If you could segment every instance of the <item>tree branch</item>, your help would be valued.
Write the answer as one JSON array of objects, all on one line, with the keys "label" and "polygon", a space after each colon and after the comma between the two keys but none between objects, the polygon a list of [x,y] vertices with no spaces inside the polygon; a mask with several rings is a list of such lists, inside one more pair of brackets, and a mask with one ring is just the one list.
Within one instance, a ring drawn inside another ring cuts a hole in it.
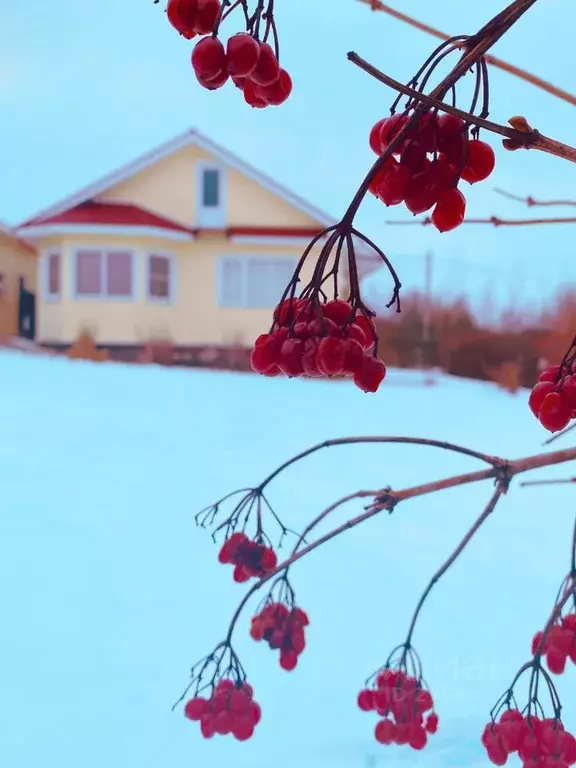
[{"label": "tree branch", "polygon": [[[486,63],[509,73],[572,105],[576,106],[576,96],[547,82],[539,77],[506,62],[487,53],[484,58]],[[448,35],[384,4],[378,0],[360,0],[371,7],[372,11],[382,11],[393,17],[441,40],[448,40],[452,38]]]},{"label": "tree branch", "polygon": [[498,458],[494,459],[495,465],[487,469],[453,476],[436,481],[396,491],[389,489],[378,491],[371,490],[359,491],[336,502],[317,517],[316,521],[324,519],[330,511],[355,498],[372,497],[374,502],[367,507],[364,512],[333,529],[298,551],[294,551],[289,557],[255,583],[246,593],[232,617],[225,642],[229,643],[240,614],[251,597],[273,578],[316,549],[344,532],[362,523],[383,511],[391,512],[402,501],[446,489],[489,479],[496,479],[499,485],[507,484],[515,475],[539,468],[576,460],[576,446],[565,450],[539,454],[511,461]]},{"label": "tree branch", "polygon": [[410,646],[413,634],[418,618],[426,600],[435,585],[448,570],[464,550],[468,544],[494,510],[502,495],[506,493],[508,486],[507,482],[500,481],[497,486],[484,510],[449,557],[432,578],[423,593],[415,609],[410,625],[405,643],[406,648]]},{"label": "tree branch", "polygon": [[[576,217],[539,218],[531,219],[503,219],[499,217],[493,216],[488,218],[467,218],[463,220],[462,224],[474,224],[491,225],[495,227],[506,226],[520,226],[550,224],[571,224],[576,223]],[[391,225],[420,225],[427,226],[432,224],[431,216],[423,218],[416,218],[412,220],[388,220],[384,223]]]},{"label": "tree branch", "polygon": [[535,149],[561,158],[576,163],[576,148],[544,136],[534,129],[520,131],[514,128],[498,124],[447,104],[431,95],[427,95],[397,81],[379,70],[354,52],[349,52],[347,56],[350,61],[382,83],[422,104],[456,116],[468,123],[500,135],[528,149]]},{"label": "tree branch", "polygon": [[524,203],[529,207],[539,206],[540,207],[559,207],[561,206],[576,207],[576,201],[568,200],[560,200],[540,201],[535,199],[531,196],[523,197],[513,194],[499,188],[493,188],[496,193],[509,199]]}]

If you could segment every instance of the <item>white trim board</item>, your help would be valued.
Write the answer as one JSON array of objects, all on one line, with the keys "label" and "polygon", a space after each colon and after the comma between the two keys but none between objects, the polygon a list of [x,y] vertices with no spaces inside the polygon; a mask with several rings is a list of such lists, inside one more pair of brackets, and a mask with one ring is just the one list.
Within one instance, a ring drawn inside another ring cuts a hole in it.
[{"label": "white trim board", "polygon": [[188,242],[193,241],[196,237],[191,233],[187,233],[160,227],[142,226],[107,225],[77,224],[47,224],[35,226],[25,226],[17,230],[27,237],[38,238],[48,237],[54,235],[94,235],[136,237],[147,237]]}]

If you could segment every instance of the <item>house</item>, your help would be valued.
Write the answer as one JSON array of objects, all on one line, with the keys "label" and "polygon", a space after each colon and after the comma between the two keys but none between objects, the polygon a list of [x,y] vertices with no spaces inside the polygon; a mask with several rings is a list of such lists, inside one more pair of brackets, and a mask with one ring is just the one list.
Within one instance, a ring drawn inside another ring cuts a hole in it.
[{"label": "house", "polygon": [[[335,223],[330,217],[195,130],[190,130],[34,216],[18,227],[18,235],[33,243],[39,252],[36,338],[39,343],[54,349],[68,348],[84,330],[89,330],[99,345],[108,348],[114,356],[129,358],[149,340],[170,341],[178,351],[251,345],[256,337],[270,326],[272,310],[281,296],[307,243],[326,227]],[[360,270],[365,274],[380,266],[374,256],[360,253]],[[303,286],[309,281],[314,260],[311,256],[303,271]]]},{"label": "house", "polygon": [[37,265],[37,253],[35,248],[8,226],[0,222],[0,337],[22,336],[28,338],[33,338],[35,334],[34,319],[34,295],[36,291]]}]

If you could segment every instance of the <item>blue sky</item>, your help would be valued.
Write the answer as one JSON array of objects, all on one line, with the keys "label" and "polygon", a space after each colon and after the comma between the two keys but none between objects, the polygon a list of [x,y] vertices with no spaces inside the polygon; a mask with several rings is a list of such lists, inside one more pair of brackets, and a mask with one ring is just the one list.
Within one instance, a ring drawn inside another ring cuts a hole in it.
[{"label": "blue sky", "polygon": [[[386,113],[395,95],[347,62],[345,53],[352,48],[397,79],[407,80],[437,43],[431,38],[353,0],[279,0],[277,15],[283,62],[295,80],[293,97],[284,106],[263,111],[248,108],[233,88],[205,93],[194,82],[189,61],[191,44],[178,37],[165,18],[163,7],[150,0],[100,0],[91,7],[77,0],[31,1],[3,0],[0,39],[0,218],[13,224],[192,125],[337,217],[342,214],[373,159],[366,140],[371,124]],[[533,304],[559,287],[576,283],[573,244],[576,225],[499,229],[471,226],[441,236],[429,228],[385,226],[386,219],[410,216],[398,208],[388,210],[371,199],[364,204],[356,222],[394,258],[406,286],[422,284],[422,255],[428,248],[435,253],[434,289],[438,292],[472,291],[480,302],[488,290],[495,290],[497,303]],[[536,5],[495,49],[495,54],[570,90],[574,55],[571,34],[576,17],[573,0]],[[506,153],[495,138],[490,139],[497,148],[497,169],[491,180],[468,189],[468,215],[521,217],[529,213],[522,205],[507,201],[492,193],[493,185],[537,197],[576,197],[573,166],[537,152]],[[491,69],[491,117],[502,123],[513,114],[523,114],[544,133],[569,142],[574,133],[574,108],[504,73]],[[503,6],[502,0],[471,3],[460,0],[403,0],[397,7],[449,33],[472,33]],[[234,15],[227,28],[234,32]]]}]

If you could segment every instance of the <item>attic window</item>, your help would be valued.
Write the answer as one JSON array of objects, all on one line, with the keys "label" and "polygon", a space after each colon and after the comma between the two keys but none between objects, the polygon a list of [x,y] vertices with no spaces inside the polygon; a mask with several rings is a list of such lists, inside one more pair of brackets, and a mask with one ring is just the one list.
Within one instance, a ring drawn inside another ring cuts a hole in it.
[{"label": "attic window", "polygon": [[217,208],[220,204],[220,175],[218,169],[204,169],[202,173],[202,206],[205,208]]}]

